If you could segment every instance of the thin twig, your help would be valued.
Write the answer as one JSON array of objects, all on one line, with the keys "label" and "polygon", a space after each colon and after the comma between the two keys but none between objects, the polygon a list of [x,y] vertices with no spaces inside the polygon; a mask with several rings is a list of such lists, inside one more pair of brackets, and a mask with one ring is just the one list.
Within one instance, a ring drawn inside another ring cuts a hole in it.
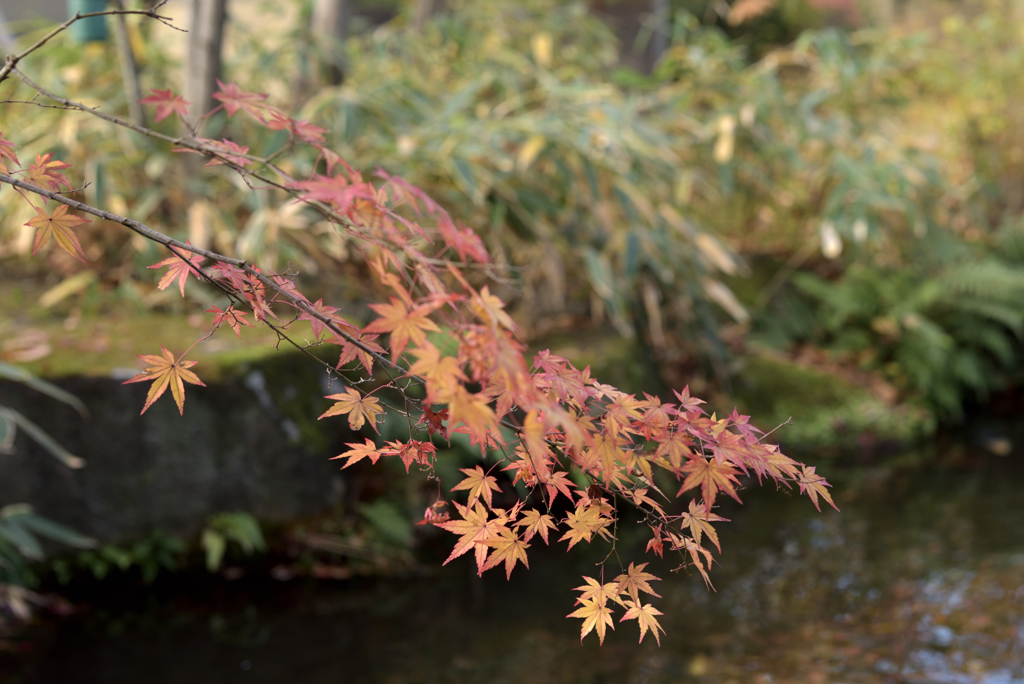
[{"label": "thin twig", "polygon": [[188,32],[173,25],[170,18],[157,14],[157,10],[169,0],[161,0],[154,7],[144,10],[126,10],[122,9],[108,10],[83,14],[79,12],[41,38],[35,43],[19,53],[12,55],[7,55],[3,67],[0,67],[0,82],[5,81],[20,61],[33,52],[41,48],[50,40],[68,28],[74,23],[82,19],[108,15],[121,15],[132,14],[143,15],[156,20],[178,31]]}]

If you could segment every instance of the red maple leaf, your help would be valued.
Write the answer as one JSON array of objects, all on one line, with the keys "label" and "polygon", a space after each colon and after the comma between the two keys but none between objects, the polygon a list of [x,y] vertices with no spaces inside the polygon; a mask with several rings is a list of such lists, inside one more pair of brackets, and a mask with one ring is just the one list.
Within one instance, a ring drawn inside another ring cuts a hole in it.
[{"label": "red maple leaf", "polygon": [[188,115],[188,111],[187,106],[191,103],[184,100],[182,96],[175,96],[171,89],[162,90],[156,89],[152,89],[153,94],[146,97],[140,100],[140,104],[151,104],[156,105],[156,109],[155,122],[159,122],[171,115],[173,113],[177,113],[180,117],[184,117]]},{"label": "red maple leaf", "polygon": [[417,423],[427,423],[428,435],[439,434],[443,439],[448,440],[448,430],[444,423],[449,417],[449,409],[443,409],[437,412],[432,411],[429,406],[424,406],[423,413]]},{"label": "red maple leaf", "polygon": [[234,164],[242,167],[253,164],[250,160],[240,155],[245,155],[249,153],[249,146],[242,146],[223,138],[223,142],[213,141],[205,141],[211,146],[217,148],[223,159],[219,158],[212,159],[204,166],[208,167],[225,164],[229,161]]},{"label": "red maple leaf", "polygon": [[[177,278],[181,294],[184,298],[185,283],[189,274],[193,274],[199,279],[201,271],[198,265],[205,259],[200,255],[191,256],[186,260],[176,255],[174,255],[148,267],[152,269],[166,266],[170,267],[158,283],[158,289],[164,290]],[[185,250],[185,256],[190,255],[191,251]]]},{"label": "red maple leaf", "polygon": [[11,172],[2,160],[7,159],[13,162],[15,166],[20,166],[20,163],[13,149],[15,145],[9,141],[4,139],[1,131],[0,134],[0,172],[7,174]]},{"label": "red maple leaf", "polygon": [[255,327],[252,323],[242,318],[248,313],[236,310],[233,305],[229,305],[227,310],[222,310],[215,306],[205,312],[215,314],[214,326],[218,326],[223,322],[227,322],[234,331],[240,340],[240,327],[243,325],[251,327]]},{"label": "red maple leaf", "polygon": [[336,368],[340,368],[354,360],[358,359],[368,373],[372,373],[373,357],[371,352],[383,355],[387,351],[373,341],[379,336],[375,334],[354,334],[355,341],[345,339],[335,335],[335,343],[341,345],[342,349]]},{"label": "red maple leaf", "polygon": [[243,91],[237,84],[233,82],[226,85],[218,79],[217,83],[221,90],[213,94],[213,98],[222,103],[230,118],[241,109],[258,120],[263,121],[263,113],[268,106],[262,103],[267,98],[266,94]]}]

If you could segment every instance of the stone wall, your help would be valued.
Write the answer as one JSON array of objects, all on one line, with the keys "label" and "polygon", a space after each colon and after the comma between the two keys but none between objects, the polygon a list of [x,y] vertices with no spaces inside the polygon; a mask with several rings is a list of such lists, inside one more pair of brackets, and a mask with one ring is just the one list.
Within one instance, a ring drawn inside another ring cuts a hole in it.
[{"label": "stone wall", "polygon": [[74,410],[17,383],[0,383],[0,403],[20,411],[88,464],[80,470],[69,469],[20,432],[12,454],[0,454],[0,506],[20,502],[31,503],[39,513],[109,544],[139,538],[154,529],[186,537],[196,533],[210,514],[223,511],[247,511],[266,524],[282,523],[327,511],[340,502],[345,486],[337,462],[328,460],[342,449],[342,443],[355,439],[343,421],[315,421],[326,405],[316,364],[281,352],[258,364],[247,364],[222,375],[223,381],[205,388],[188,386],[185,416],[180,416],[169,392],[140,417],[148,384],[120,385],[121,378],[68,378],[56,382],[85,402],[92,415],[84,420]]}]

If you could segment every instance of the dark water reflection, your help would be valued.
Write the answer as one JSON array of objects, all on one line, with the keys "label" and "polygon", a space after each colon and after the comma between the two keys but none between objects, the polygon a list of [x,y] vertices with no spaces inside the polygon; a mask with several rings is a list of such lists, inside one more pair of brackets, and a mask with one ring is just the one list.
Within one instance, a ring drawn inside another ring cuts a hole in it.
[{"label": "dark water reflection", "polygon": [[577,620],[563,619],[573,609],[570,591],[582,574],[594,574],[593,559],[555,552],[531,556],[532,571],[477,580],[461,560],[427,578],[346,583],[337,585],[241,581],[206,590],[206,594],[153,599],[147,607],[91,612],[43,629],[34,650],[10,681],[121,684],[206,683],[503,682],[755,682],[978,682],[982,684],[1024,684],[1024,469],[1017,458],[977,460],[972,467],[936,467],[888,479],[881,488],[848,482],[837,498],[844,512],[817,514],[805,499],[752,491],[742,510],[722,511],[735,521],[722,526],[723,557],[712,576],[718,592],[708,592],[698,576],[664,574],[659,588],[667,633],[659,649],[649,637],[638,647],[635,623],[624,623],[599,649],[592,636],[580,647]]}]

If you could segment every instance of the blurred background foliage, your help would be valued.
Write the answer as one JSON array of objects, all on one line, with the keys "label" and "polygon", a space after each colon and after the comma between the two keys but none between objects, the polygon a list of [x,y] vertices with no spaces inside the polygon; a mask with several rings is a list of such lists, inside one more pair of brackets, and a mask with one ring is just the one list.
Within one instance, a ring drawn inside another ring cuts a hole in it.
[{"label": "blurred background foliage", "polygon": [[[665,22],[640,31],[638,43],[667,30],[667,48],[650,71],[633,69],[620,58],[627,47],[601,17],[617,3],[451,0],[435,19],[417,31],[406,13],[378,26],[359,26],[345,43],[341,85],[319,85],[310,66],[328,49],[309,36],[310,3],[271,3],[259,11],[282,28],[272,35],[247,29],[256,18],[237,11],[229,27],[226,76],[245,88],[269,93],[273,102],[331,130],[328,144],[357,169],[384,168],[422,186],[483,237],[499,262],[503,296],[531,340],[578,328],[609,326],[655,358],[667,382],[740,393],[751,358],[771,358],[845,377],[884,405],[909,402],[949,420],[960,416],[964,405],[1019,382],[1024,318],[1024,112],[1017,83],[1024,58],[1013,4],[966,4],[911,31],[905,22],[873,21],[867,9],[852,23],[794,2],[772,5],[746,22],[729,22],[729,5],[667,3]],[[72,112],[5,104],[4,133],[21,144],[22,161],[44,151],[76,162],[86,200],[179,237],[279,269],[299,269],[313,295],[354,302],[370,296],[345,236],[274,191],[254,192],[223,169],[197,174],[170,147]],[[141,310],[179,311],[188,305],[155,288],[157,247],[96,221],[83,235],[91,263],[84,267],[54,251],[31,261],[27,208],[14,192],[0,194],[2,267],[37,279],[42,296],[36,308],[61,315],[96,312],[128,300]],[[52,90],[116,114],[127,112],[114,46],[63,41],[25,61],[24,70]],[[128,23],[145,88],[180,86],[181,44],[158,24]],[[288,144],[287,136],[218,114],[204,135],[247,143],[255,154],[271,154]],[[281,157],[288,171],[300,177],[313,172],[314,154],[298,151]],[[11,81],[0,85],[0,99],[21,100],[26,88]],[[188,288],[188,296],[209,304],[203,288]],[[178,124],[170,118],[154,127],[175,134]]]}]

